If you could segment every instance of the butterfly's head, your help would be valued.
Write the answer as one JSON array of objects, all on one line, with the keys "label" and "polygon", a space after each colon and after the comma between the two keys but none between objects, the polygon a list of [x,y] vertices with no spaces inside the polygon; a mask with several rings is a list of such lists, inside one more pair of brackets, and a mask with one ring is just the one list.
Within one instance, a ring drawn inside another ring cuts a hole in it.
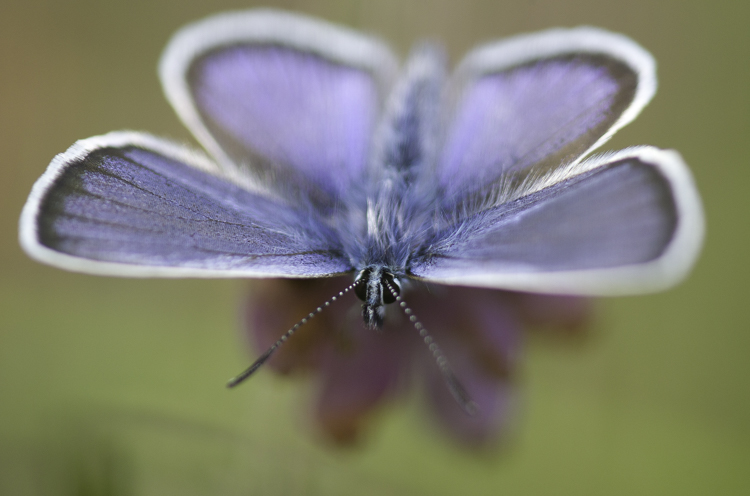
[{"label": "butterfly's head", "polygon": [[358,298],[363,301],[362,312],[365,324],[369,328],[382,328],[385,312],[384,305],[396,302],[401,290],[401,284],[399,280],[393,273],[383,266],[372,265],[364,268],[356,275],[354,291]]}]

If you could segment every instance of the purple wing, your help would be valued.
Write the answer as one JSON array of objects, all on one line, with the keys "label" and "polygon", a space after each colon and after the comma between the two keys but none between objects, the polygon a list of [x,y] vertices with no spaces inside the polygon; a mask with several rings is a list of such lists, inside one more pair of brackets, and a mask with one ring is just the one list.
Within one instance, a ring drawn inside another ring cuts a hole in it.
[{"label": "purple wing", "polygon": [[450,93],[451,108],[445,132],[445,147],[438,165],[438,182],[451,200],[480,186],[486,187],[509,173],[521,173],[530,169],[547,170],[575,161],[604,142],[618,129],[632,120],[653,95],[656,85],[654,63],[649,53],[625,37],[592,28],[580,28],[569,30],[555,30],[519,37],[482,47],[469,54],[456,71]]},{"label": "purple wing", "polygon": [[540,292],[580,294],[612,294],[661,289],[675,283],[685,275],[695,261],[702,241],[703,219],[700,201],[687,168],[677,152],[640,147],[578,164],[526,183],[509,197],[473,210],[473,214],[448,225],[429,244],[429,249],[412,261],[410,269],[414,276],[437,282],[460,285],[483,286]]},{"label": "purple wing", "polygon": [[132,133],[112,133],[81,141],[56,158],[34,187],[21,218],[21,243],[33,258],[71,270],[111,275],[181,277],[318,277],[349,271],[350,267],[340,255],[336,236],[311,211],[256,193],[219,175],[210,162],[185,150],[147,135]]},{"label": "purple wing", "polygon": [[265,182],[286,190],[296,184],[306,194],[312,187],[335,199],[361,178],[368,158],[370,142],[383,97],[396,66],[390,52],[378,42],[352,32],[301,16],[262,10],[213,17],[183,29],[173,39],[162,57],[160,72],[167,96],[184,122],[222,165],[246,167]]}]

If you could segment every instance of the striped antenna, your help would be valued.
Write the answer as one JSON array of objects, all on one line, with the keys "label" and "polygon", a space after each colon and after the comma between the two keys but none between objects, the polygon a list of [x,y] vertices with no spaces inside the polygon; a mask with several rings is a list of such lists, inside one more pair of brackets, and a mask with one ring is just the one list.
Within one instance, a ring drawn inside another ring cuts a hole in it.
[{"label": "striped antenna", "polygon": [[395,296],[396,301],[403,310],[420,335],[435,359],[437,365],[444,378],[447,386],[452,395],[461,408],[470,416],[474,416],[478,410],[478,406],[471,398],[466,390],[455,375],[449,364],[447,359],[441,349],[427,330],[418,320],[411,310],[388,281],[384,278],[383,280],[391,294]]},{"label": "striped antenna", "polygon": [[235,387],[247,379],[268,360],[279,347],[288,339],[302,326],[337,300],[352,289],[358,284],[365,280],[361,279],[353,283],[310,313],[293,326],[249,367],[241,373],[228,381],[227,386],[229,388]]}]

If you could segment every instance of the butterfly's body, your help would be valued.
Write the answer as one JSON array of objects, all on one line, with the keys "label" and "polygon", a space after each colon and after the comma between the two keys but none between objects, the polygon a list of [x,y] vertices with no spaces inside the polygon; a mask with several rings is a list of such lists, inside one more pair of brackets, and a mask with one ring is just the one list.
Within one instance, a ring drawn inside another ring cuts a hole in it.
[{"label": "butterfly's body", "polygon": [[395,301],[386,284],[386,279],[400,288],[400,280],[409,277],[409,263],[428,249],[430,238],[435,235],[435,218],[440,215],[439,191],[434,183],[434,175],[430,173],[435,167],[438,113],[444,78],[444,59],[441,52],[433,45],[422,45],[412,53],[402,77],[395,86],[373,141],[367,176],[365,194],[360,198],[349,198],[347,204],[353,206],[357,221],[352,222],[350,214],[345,230],[358,225],[360,229],[356,236],[350,236],[348,230],[343,233],[342,239],[354,240],[353,244],[345,245],[345,250],[357,272],[357,279],[367,276],[367,295],[359,294],[363,302],[363,315],[366,327],[379,327],[383,325],[384,305]]},{"label": "butterfly's body", "polygon": [[389,269],[378,265],[372,265],[360,271],[355,279],[355,294],[363,301],[362,308],[362,313],[365,325],[369,328],[378,328],[382,327],[385,314],[385,305],[395,302],[400,293],[401,282]]}]

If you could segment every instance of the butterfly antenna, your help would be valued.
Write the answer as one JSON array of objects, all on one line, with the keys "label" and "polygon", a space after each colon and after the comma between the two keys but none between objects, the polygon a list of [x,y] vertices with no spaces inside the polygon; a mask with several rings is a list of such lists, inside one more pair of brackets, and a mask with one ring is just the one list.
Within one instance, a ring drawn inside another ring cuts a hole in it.
[{"label": "butterfly antenna", "polygon": [[478,407],[454,373],[441,349],[437,344],[432,336],[417,318],[401,297],[387,280],[385,282],[389,291],[394,295],[397,302],[409,319],[432,354],[451,394],[459,405],[468,415],[473,416],[477,413]]},{"label": "butterfly antenna", "polygon": [[240,384],[248,378],[267,361],[280,346],[288,339],[302,326],[336,301],[345,294],[351,290],[358,284],[365,280],[362,279],[353,283],[334,296],[303,318],[292,327],[283,335],[269,348],[249,367],[241,373],[228,381],[227,387],[232,388]]}]

